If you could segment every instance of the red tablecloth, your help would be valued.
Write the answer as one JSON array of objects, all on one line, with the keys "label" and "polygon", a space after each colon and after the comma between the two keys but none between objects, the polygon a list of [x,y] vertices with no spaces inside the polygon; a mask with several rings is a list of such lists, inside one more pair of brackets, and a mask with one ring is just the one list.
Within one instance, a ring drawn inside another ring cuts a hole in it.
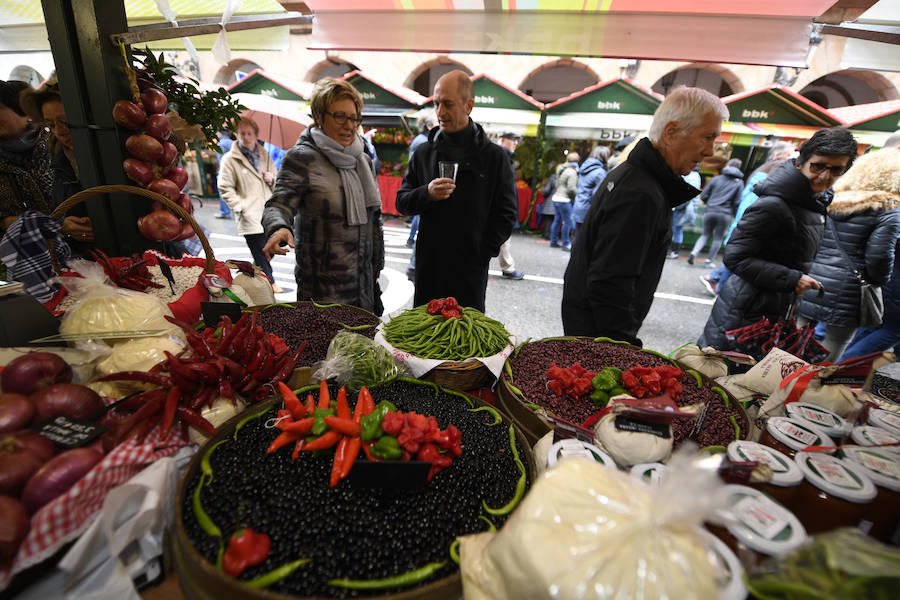
[{"label": "red tablecloth", "polygon": [[402,182],[402,177],[385,175],[378,175],[377,180],[382,203],[382,213],[388,215],[401,215],[396,207],[396,196]]},{"label": "red tablecloth", "polygon": [[[524,220],[530,204],[532,191],[530,187],[517,187],[518,201],[518,219],[520,223]],[[537,193],[535,208],[528,223],[527,228],[536,229],[537,225],[536,219],[539,205],[543,202],[543,196],[540,190]]]}]

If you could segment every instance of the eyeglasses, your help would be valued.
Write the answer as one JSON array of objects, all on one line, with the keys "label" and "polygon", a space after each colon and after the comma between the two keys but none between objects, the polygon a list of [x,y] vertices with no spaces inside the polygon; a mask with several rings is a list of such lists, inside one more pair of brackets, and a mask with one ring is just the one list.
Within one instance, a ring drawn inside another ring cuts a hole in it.
[{"label": "eyeglasses", "polygon": [[837,178],[846,172],[847,167],[838,165],[839,166],[830,166],[824,163],[810,162],[808,164],[810,171],[817,176],[827,170],[833,178]]},{"label": "eyeglasses", "polygon": [[52,132],[58,129],[63,128],[68,129],[67,121],[64,119],[56,119],[54,120],[45,122],[46,127]]},{"label": "eyeglasses", "polygon": [[325,114],[331,116],[338,125],[345,125],[349,120],[352,124],[357,125],[361,124],[363,119],[360,117],[352,117],[344,113],[339,113],[325,112]]}]

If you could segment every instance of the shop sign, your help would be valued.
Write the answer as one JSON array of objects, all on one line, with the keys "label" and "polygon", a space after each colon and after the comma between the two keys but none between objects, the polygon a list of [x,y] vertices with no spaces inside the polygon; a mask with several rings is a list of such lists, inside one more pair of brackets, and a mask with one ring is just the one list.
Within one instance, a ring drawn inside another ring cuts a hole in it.
[{"label": "shop sign", "polygon": [[363,100],[370,101],[370,100],[374,100],[377,98],[377,94],[371,92],[365,91],[361,91],[360,94]]},{"label": "shop sign", "polygon": [[597,102],[597,109],[605,111],[619,111],[623,110],[623,103],[615,101],[604,101],[602,100]]},{"label": "shop sign", "polygon": [[743,109],[741,116],[745,119],[749,119],[754,121],[765,120],[769,120],[774,111],[770,111],[754,109]]},{"label": "shop sign", "polygon": [[475,95],[474,99],[475,105],[494,105],[496,102],[496,97],[494,96]]}]

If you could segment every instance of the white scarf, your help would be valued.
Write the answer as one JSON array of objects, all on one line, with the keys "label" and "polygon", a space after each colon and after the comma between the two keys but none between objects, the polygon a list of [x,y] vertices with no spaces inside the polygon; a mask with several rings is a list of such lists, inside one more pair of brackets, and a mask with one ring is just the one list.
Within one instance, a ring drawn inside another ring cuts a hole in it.
[{"label": "white scarf", "polygon": [[380,195],[367,156],[364,152],[364,145],[360,136],[356,134],[351,145],[345,148],[329,136],[319,127],[311,127],[311,134],[314,142],[318,148],[334,167],[338,170],[344,190],[345,203],[348,226],[358,226],[368,223],[366,209],[370,207],[381,207]]}]

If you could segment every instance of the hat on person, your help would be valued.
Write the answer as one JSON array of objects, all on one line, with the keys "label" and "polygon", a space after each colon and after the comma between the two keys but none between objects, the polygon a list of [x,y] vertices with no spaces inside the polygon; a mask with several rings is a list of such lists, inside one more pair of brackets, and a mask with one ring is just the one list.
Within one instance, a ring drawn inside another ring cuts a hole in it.
[{"label": "hat on person", "polygon": [[62,101],[58,82],[56,76],[51,76],[36,89],[33,89],[29,87],[20,93],[19,102],[22,109],[34,122],[41,122],[44,120],[41,110],[42,105],[49,101]]},{"label": "hat on person", "polygon": [[503,133],[500,136],[501,139],[508,139],[512,140],[517,141],[517,142],[521,140],[521,136],[513,132],[508,131]]},{"label": "hat on person", "polygon": [[623,150],[634,140],[634,136],[626,136],[616,144],[613,151],[619,152]]}]

